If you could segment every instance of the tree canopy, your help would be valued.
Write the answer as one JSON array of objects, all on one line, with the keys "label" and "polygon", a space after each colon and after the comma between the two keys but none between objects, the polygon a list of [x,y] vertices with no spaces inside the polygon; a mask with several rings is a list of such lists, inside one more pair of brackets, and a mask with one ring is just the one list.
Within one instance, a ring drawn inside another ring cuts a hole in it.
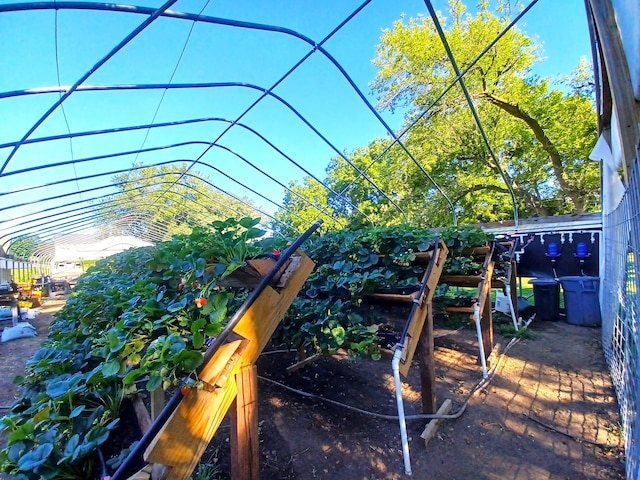
[{"label": "tree canopy", "polygon": [[119,188],[119,192],[101,201],[102,218],[112,219],[112,222],[105,222],[100,228],[114,231],[109,233],[120,234],[128,234],[144,238],[167,239],[174,235],[190,233],[194,226],[208,224],[215,220],[258,216],[263,220],[252,201],[244,198],[235,198],[218,189],[205,177],[200,174],[189,172],[186,165],[166,165],[145,167],[135,164],[130,171],[114,176],[112,181]]},{"label": "tree canopy", "polygon": [[[383,32],[374,62],[379,72],[371,84],[381,108],[406,110],[403,147],[387,138],[373,140],[367,145],[354,150],[347,155],[386,195],[382,194],[340,158],[333,158],[327,169],[327,184],[337,191],[344,191],[349,200],[378,224],[395,224],[408,220],[416,225],[433,226],[451,224],[454,210],[459,223],[472,223],[513,218],[512,196],[506,182],[510,184],[520,217],[524,217],[595,211],[599,209],[599,165],[587,158],[598,137],[590,69],[583,58],[571,76],[556,84],[532,74],[532,67],[541,60],[541,46],[516,27],[510,29],[478,59],[479,55],[512,20],[508,2],[500,2],[492,9],[488,2],[481,2],[475,14],[468,13],[462,1],[450,0],[448,16],[438,15],[447,40],[482,126],[478,127],[446,50],[430,17],[400,19]],[[336,212],[351,217],[350,222],[362,223],[363,217],[332,204],[330,195],[326,200]],[[304,205],[285,199],[285,206],[302,216],[308,211]]]}]

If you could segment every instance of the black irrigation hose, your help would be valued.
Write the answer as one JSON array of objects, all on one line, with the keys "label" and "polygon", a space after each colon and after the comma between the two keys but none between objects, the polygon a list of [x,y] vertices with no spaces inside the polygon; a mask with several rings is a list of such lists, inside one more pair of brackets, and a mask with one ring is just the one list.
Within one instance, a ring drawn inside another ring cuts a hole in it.
[{"label": "black irrigation hose", "polygon": [[[279,259],[232,317],[204,354],[203,366],[209,361],[226,340],[240,320],[249,309],[272,280],[280,269],[300,246],[321,226],[323,220],[318,220],[284,250]],[[179,390],[170,399],[144,435],[131,451],[127,457],[112,476],[110,480],[124,480],[134,474],[136,466],[141,462],[145,450],[178,406],[184,395]]]},{"label": "black irrigation hose", "polygon": [[439,247],[440,236],[436,235],[434,242],[434,247],[431,260],[429,263],[428,270],[425,274],[425,279],[422,283],[416,299],[414,299],[412,307],[399,342],[398,341],[399,348],[404,348],[409,327],[411,322],[410,321],[413,317],[417,309],[420,308],[420,303],[425,290],[426,290],[427,284],[437,258]]}]

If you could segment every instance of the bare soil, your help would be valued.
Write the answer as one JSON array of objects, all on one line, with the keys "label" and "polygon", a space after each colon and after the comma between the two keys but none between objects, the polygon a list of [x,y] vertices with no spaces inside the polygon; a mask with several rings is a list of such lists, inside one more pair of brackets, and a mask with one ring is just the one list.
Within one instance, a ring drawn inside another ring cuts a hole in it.
[{"label": "bare soil", "polygon": [[[521,340],[504,352],[510,340],[497,334],[495,340],[503,351],[493,359],[494,372],[489,385],[469,396],[482,378],[474,330],[467,328],[459,330],[437,329],[436,347],[438,403],[451,398],[454,413],[468,400],[468,407],[458,419],[442,421],[433,439],[426,445],[420,436],[428,420],[408,420],[412,478],[463,479],[625,479],[619,411],[600,343],[600,329],[575,326],[562,322],[534,322],[529,326],[535,338]],[[350,360],[341,354],[321,358],[290,374],[285,369],[296,361],[292,352],[278,352],[263,355],[258,362],[261,479],[312,479],[353,480],[396,479],[405,477],[398,422],[350,410],[346,405],[385,415],[397,415],[390,361]],[[8,407],[18,394],[12,378],[23,373],[24,365],[45,337],[49,324],[63,301],[46,301],[38,317],[30,322],[39,330],[39,336],[0,343],[0,407]],[[217,465],[217,473],[199,478],[228,478],[229,426],[224,422],[203,458],[203,464]],[[415,364],[402,385],[406,415],[421,414],[419,369]],[[343,404],[330,403],[286,389],[272,381]]]}]

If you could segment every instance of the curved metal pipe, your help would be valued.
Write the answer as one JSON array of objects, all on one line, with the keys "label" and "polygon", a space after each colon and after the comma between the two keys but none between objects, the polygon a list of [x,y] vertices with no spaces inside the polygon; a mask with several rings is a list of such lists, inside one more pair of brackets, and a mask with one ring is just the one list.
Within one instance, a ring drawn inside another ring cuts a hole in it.
[{"label": "curved metal pipe", "polygon": [[453,68],[468,105],[471,111],[484,143],[493,160],[495,165],[510,193],[513,207],[515,228],[517,231],[519,222],[516,196],[510,181],[503,170],[491,146],[472,99],[467,88],[445,34],[435,12],[430,0],[424,0],[445,50]]},{"label": "curved metal pipe", "polygon": [[[532,8],[539,0],[532,0],[491,42],[469,63],[441,93],[429,106],[408,125],[401,130],[397,137],[400,138],[404,137],[433,107],[439,103],[442,98],[457,84],[460,79],[464,77],[489,50]],[[397,142],[395,138],[383,150],[364,170],[366,172],[376,163],[381,160]],[[341,193],[348,189],[360,177],[356,177],[353,181],[349,183]],[[454,226],[457,224],[456,214],[454,208],[453,215]]]},{"label": "curved metal pipe", "polygon": [[[407,217],[402,209],[369,177],[363,172],[309,122],[294,107],[281,97],[262,87],[251,84],[239,82],[215,82],[211,83],[175,84],[139,84],[117,85],[90,85],[76,88],[77,92],[86,91],[145,90],[150,89],[216,88],[225,87],[245,87],[263,92],[262,98],[268,95],[277,100],[291,111],[341,158],[349,164],[360,176],[366,180],[403,214],[407,221]],[[99,130],[77,134],[63,134],[47,137],[46,140],[54,140],[96,134],[118,132],[155,127],[155,125],[150,124],[141,126]],[[68,89],[61,87],[44,87],[42,88],[0,93],[0,98],[13,96],[68,92]],[[371,219],[346,197],[341,197],[340,193],[336,192],[319,180],[306,169],[278,149],[275,149],[288,160],[320,183],[338,197],[343,199],[353,208],[364,216],[371,223]],[[254,130],[235,121],[219,118],[212,118],[207,120],[225,121],[230,123],[229,127],[212,142],[207,142],[209,146],[194,162],[199,160],[214,146],[220,146],[216,143],[235,125],[242,126],[257,134]],[[24,139],[19,141],[1,144],[0,148],[13,147],[14,149],[22,145],[37,142]],[[171,126],[204,121],[203,119],[184,121],[166,122],[161,126]],[[258,134],[259,137],[266,141],[264,137]],[[266,142],[274,148],[271,142]],[[3,176],[2,170],[0,176]]]},{"label": "curved metal pipe", "polygon": [[[3,164],[0,168],[0,175],[2,174],[21,145],[61,104],[85,81],[97,70],[153,22],[166,10],[178,0],[167,0],[161,7],[154,9],[147,14],[150,16],[131,32],[112,49],[77,80],[72,87],[55,102],[36,122],[27,132],[22,138],[19,144],[15,146]],[[53,7],[57,10],[56,2]]]}]

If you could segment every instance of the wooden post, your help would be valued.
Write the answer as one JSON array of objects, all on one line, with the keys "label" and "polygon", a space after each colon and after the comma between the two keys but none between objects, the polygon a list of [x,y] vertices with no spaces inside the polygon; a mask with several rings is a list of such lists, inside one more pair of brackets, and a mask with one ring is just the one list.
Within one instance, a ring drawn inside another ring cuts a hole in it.
[{"label": "wooden post", "polygon": [[236,399],[230,410],[231,432],[231,480],[259,480],[259,440],[257,402],[258,398],[257,369],[255,365],[243,367],[236,375],[236,380],[238,391]]},{"label": "wooden post", "polygon": [[431,414],[436,412],[437,408],[435,377],[434,335],[433,334],[433,311],[431,301],[425,305],[427,313],[423,328],[419,338],[420,352],[420,373],[421,383],[422,409],[423,413]]},{"label": "wooden post", "polygon": [[[493,349],[493,333],[492,310],[490,296],[484,304],[482,310],[480,313],[481,317],[480,321],[481,325],[482,338],[485,355],[485,359],[487,361]],[[489,366],[487,363],[487,369]],[[488,279],[489,283],[490,279]]]}]

